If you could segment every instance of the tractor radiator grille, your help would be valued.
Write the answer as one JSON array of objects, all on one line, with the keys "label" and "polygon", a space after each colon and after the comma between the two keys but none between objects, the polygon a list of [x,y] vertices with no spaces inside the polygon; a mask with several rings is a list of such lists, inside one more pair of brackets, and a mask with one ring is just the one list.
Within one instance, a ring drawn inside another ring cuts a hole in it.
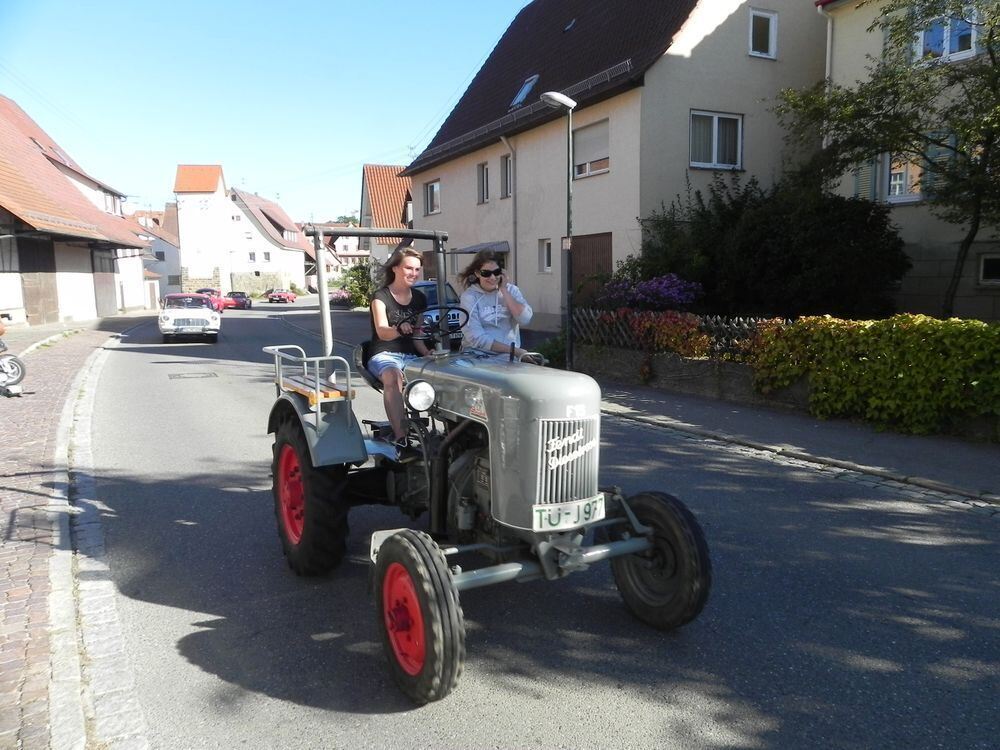
[{"label": "tractor radiator grille", "polygon": [[599,416],[587,419],[569,420],[540,420],[540,454],[537,504],[552,504],[593,497],[597,492],[599,461]]}]

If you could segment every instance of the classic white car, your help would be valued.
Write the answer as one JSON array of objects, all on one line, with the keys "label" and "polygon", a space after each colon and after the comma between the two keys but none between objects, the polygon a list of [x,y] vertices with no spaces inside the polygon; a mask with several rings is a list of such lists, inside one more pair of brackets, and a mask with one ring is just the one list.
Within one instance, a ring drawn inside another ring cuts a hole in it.
[{"label": "classic white car", "polygon": [[165,344],[178,336],[205,336],[212,342],[217,341],[221,326],[221,314],[217,311],[211,298],[207,295],[195,293],[175,293],[166,295],[163,301],[163,308],[158,319],[159,329]]}]

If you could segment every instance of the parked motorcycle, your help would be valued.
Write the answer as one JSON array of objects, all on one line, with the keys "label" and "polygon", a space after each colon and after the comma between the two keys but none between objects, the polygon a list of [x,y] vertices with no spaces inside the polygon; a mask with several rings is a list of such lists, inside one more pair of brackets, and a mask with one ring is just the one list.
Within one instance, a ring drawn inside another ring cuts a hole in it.
[{"label": "parked motorcycle", "polygon": [[12,386],[18,384],[23,380],[25,373],[25,367],[23,361],[13,354],[6,353],[8,348],[4,342],[0,338],[0,387]]}]

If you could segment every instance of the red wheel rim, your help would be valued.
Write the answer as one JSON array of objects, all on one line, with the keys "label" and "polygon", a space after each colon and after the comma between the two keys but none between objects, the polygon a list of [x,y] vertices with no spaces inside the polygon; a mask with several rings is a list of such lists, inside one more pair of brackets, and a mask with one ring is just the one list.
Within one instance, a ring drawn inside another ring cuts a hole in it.
[{"label": "red wheel rim", "polygon": [[382,589],[383,611],[386,630],[397,662],[406,673],[412,676],[419,674],[424,665],[426,655],[424,633],[424,623],[413,581],[405,567],[398,563],[392,563],[387,569]]},{"label": "red wheel rim", "polygon": [[285,444],[281,450],[278,467],[278,493],[281,516],[285,531],[290,542],[297,545],[301,539],[304,523],[305,506],[301,467],[296,451],[291,445]]}]

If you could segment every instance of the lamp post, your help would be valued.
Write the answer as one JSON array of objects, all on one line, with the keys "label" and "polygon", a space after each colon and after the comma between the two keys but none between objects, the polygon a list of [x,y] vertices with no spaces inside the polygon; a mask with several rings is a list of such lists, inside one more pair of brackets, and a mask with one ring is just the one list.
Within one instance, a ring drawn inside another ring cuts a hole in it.
[{"label": "lamp post", "polygon": [[557,109],[565,109],[567,113],[567,160],[566,217],[566,236],[562,244],[562,261],[564,290],[563,325],[566,337],[566,369],[573,370],[573,319],[572,231],[573,138],[572,119],[573,111],[577,105],[576,101],[560,92],[548,91],[540,95],[540,100],[548,106]]}]

